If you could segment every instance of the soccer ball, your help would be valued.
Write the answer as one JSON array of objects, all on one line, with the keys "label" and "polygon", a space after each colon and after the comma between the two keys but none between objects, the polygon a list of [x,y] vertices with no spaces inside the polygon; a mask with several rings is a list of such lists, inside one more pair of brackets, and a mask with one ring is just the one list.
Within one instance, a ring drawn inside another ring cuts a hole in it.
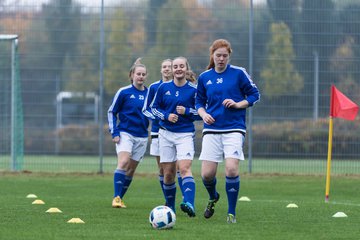
[{"label": "soccer ball", "polygon": [[157,206],[150,212],[149,219],[150,225],[155,229],[166,229],[170,228],[174,226],[176,221],[176,216],[174,212],[170,207],[164,206]]}]

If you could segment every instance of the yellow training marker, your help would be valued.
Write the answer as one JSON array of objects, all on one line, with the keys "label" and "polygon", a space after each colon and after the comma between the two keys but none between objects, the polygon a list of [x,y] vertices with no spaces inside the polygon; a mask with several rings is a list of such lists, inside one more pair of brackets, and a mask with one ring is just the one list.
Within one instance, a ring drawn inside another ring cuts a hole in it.
[{"label": "yellow training marker", "polygon": [[73,218],[68,221],[66,222],[69,223],[86,223],[84,221],[79,218]]},{"label": "yellow training marker", "polygon": [[298,208],[298,205],[294,204],[295,203],[291,203],[286,206],[288,208]]},{"label": "yellow training marker", "polygon": [[251,201],[248,197],[244,196],[243,196],[239,198],[238,201]]},{"label": "yellow training marker", "polygon": [[45,204],[45,202],[39,199],[38,199],[34,201],[33,200],[32,204]]},{"label": "yellow training marker", "polygon": [[25,197],[28,198],[36,198],[38,197],[34,194],[29,194]]},{"label": "yellow training marker", "polygon": [[60,209],[56,208],[50,208],[45,212],[50,213],[62,213],[62,211]]}]

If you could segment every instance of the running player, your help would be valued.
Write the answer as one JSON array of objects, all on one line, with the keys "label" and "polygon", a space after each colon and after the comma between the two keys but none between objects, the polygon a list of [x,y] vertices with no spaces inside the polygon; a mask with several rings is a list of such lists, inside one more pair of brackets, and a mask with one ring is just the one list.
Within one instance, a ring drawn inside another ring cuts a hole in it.
[{"label": "running player", "polygon": [[136,169],[138,165],[142,160],[146,150],[148,138],[148,128],[149,122],[145,115],[142,114],[142,110],[147,92],[147,88],[143,85],[147,77],[147,70],[145,65],[141,64],[139,58],[130,69],[129,76],[131,84],[118,90],[108,111],[108,115],[109,129],[111,133],[113,141],[116,146],[117,158],[118,160],[117,167],[114,173],[114,178],[113,182],[114,186],[114,197],[112,203],[112,207],[117,208],[127,208],[123,201],[123,198],[132,181]]},{"label": "running player", "polygon": [[158,165],[159,173],[159,180],[162,191],[164,194],[163,184],[163,180],[164,176],[163,171],[160,164],[160,154],[158,134],[159,130],[159,119],[155,118],[153,114],[151,113],[150,104],[152,102],[158,88],[163,82],[167,82],[171,80],[173,76],[171,69],[172,59],[166,59],[162,61],[160,70],[162,77],[162,79],[153,83],[149,86],[148,93],[144,103],[143,110],[143,114],[152,120],[151,134],[150,155],[155,156]]},{"label": "running player", "polygon": [[220,196],[216,189],[216,176],[218,164],[225,158],[225,168],[226,182],[225,186],[227,195],[228,202],[227,223],[236,223],[236,207],[237,199],[240,187],[239,166],[239,160],[244,160],[243,147],[246,130],[246,108],[250,107],[258,101],[260,97],[258,89],[244,69],[240,67],[229,64],[230,58],[232,51],[230,43],[224,39],[217,39],[210,47],[210,62],[206,71],[199,76],[197,89],[196,108],[204,123],[202,147],[201,153],[199,158],[202,162],[201,172],[203,183],[207,190],[209,195],[209,201],[204,213],[204,218],[210,218],[214,213],[214,207]]},{"label": "running player", "polygon": [[190,68],[186,58],[182,57],[176,57],[172,63],[173,81],[168,82],[160,85],[151,106],[153,115],[160,119],[159,141],[160,149],[160,162],[164,172],[164,191],[167,205],[175,211],[176,186],[175,183],[176,166],[177,162],[182,179],[183,201],[180,205],[182,211],[186,212],[191,217],[195,216],[194,200],[195,198],[195,182],[192,175],[191,166],[194,155],[194,139],[195,128],[193,122],[195,120],[200,119],[194,107],[196,91],[196,85],[186,79],[186,73]]}]

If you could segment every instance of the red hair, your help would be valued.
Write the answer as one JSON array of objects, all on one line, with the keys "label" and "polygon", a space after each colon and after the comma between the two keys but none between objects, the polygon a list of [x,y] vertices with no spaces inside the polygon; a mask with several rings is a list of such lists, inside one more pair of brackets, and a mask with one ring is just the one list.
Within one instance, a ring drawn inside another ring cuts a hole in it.
[{"label": "red hair", "polygon": [[231,46],[230,42],[225,39],[216,39],[212,44],[209,49],[210,54],[210,58],[209,63],[207,67],[207,69],[210,69],[215,67],[215,65],[213,55],[216,50],[220,48],[226,48],[229,54],[233,53],[232,52]]}]

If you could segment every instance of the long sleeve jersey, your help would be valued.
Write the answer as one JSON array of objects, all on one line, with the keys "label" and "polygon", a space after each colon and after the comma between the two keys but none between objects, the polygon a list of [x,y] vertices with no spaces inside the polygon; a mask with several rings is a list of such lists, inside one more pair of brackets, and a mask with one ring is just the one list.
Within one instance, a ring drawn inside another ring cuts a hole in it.
[{"label": "long sleeve jersey", "polygon": [[225,108],[222,104],[225,99],[231,99],[237,102],[244,100],[248,100],[249,107],[256,103],[260,98],[260,94],[258,89],[251,79],[244,68],[239,67],[232,65],[228,65],[223,73],[217,73],[214,68],[208,70],[199,75],[196,100],[196,109],[203,108],[215,119],[214,123],[210,125],[204,123],[204,133],[208,131],[215,132],[226,132],[237,131],[246,132],[246,109]]},{"label": "long sleeve jersey", "polygon": [[[158,89],[153,101],[150,106],[154,116],[160,119],[160,127],[172,132],[194,132],[195,128],[193,122],[193,121],[202,119],[198,115],[195,109],[196,86],[187,80],[186,84],[180,87],[176,86],[173,81],[169,81],[161,84]],[[173,113],[178,115],[178,121],[174,123],[168,121],[169,114]],[[185,114],[183,115],[177,114],[176,109],[176,106],[181,106],[185,107]]]},{"label": "long sleeve jersey", "polygon": [[153,83],[149,86],[147,95],[145,99],[144,104],[142,111],[144,115],[150,119],[151,119],[152,123],[151,130],[151,135],[157,135],[159,130],[159,119],[154,116],[151,111],[150,105],[154,98],[158,88],[162,83],[164,81],[160,80]]},{"label": "long sleeve jersey", "polygon": [[147,92],[147,88],[144,90],[139,90],[132,85],[127,86],[119,89],[115,95],[113,99],[112,103],[108,110],[108,116],[109,130],[113,137],[119,136],[120,132],[126,132],[136,137],[148,137],[148,131],[149,121],[146,116],[142,112],[142,110]]}]

